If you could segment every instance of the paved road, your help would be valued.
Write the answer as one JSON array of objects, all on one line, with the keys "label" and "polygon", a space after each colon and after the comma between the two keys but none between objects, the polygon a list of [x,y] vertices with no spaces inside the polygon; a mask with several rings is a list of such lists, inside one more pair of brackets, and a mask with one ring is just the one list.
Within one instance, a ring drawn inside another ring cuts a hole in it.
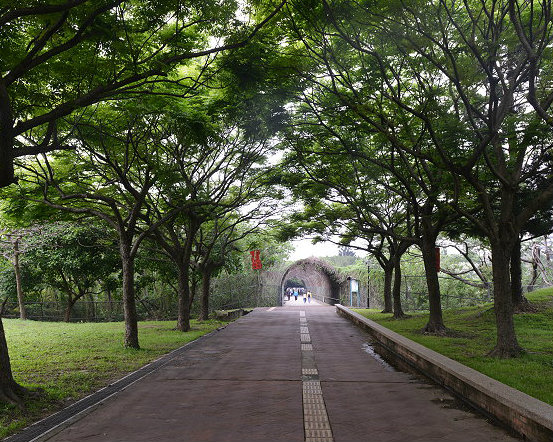
[{"label": "paved road", "polygon": [[202,344],[183,352],[163,367],[128,388],[90,414],[54,436],[50,441],[215,441],[299,441],[316,442],[339,441],[516,441],[504,431],[487,423],[485,419],[457,408],[449,395],[436,387],[405,373],[397,372],[371,355],[368,336],[335,313],[334,308],[314,305],[258,309],[204,340]]}]

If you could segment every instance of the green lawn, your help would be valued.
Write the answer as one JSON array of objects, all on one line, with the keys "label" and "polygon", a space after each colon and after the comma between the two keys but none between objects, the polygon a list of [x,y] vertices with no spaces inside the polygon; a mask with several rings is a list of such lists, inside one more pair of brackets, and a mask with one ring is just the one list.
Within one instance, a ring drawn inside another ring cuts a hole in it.
[{"label": "green lawn", "polygon": [[444,311],[444,323],[452,332],[450,337],[441,337],[426,335],[421,332],[427,320],[427,314],[412,314],[411,318],[404,320],[394,320],[390,314],[383,314],[375,310],[357,309],[356,311],[390,329],[405,336],[410,339],[539,399],[553,405],[553,289],[545,289],[529,294],[528,298],[538,309],[538,313],[515,314],[515,325],[519,343],[526,349],[526,354],[518,358],[507,360],[496,359],[485,356],[495,345],[495,318],[491,304],[476,307]]},{"label": "green lawn", "polygon": [[140,350],[125,349],[122,344],[124,327],[123,323],[70,323],[27,321],[4,319],[13,372],[17,381],[27,387],[41,387],[46,391],[40,398],[27,401],[28,412],[24,415],[12,406],[0,405],[0,439],[31,423],[96,390],[155,359],[225,324],[220,321],[191,322],[192,330],[186,333],[174,330],[175,322],[159,321],[149,321],[139,323]]}]

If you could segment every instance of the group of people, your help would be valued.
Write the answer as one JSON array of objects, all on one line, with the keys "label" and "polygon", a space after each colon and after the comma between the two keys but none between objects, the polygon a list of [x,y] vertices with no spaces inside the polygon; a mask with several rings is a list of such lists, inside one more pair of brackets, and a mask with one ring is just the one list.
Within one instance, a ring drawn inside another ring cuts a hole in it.
[{"label": "group of people", "polygon": [[292,295],[297,302],[299,296],[303,297],[303,302],[306,303],[310,303],[311,301],[312,294],[309,290],[308,292],[304,287],[288,287],[285,292],[286,298],[287,300],[291,300]]}]

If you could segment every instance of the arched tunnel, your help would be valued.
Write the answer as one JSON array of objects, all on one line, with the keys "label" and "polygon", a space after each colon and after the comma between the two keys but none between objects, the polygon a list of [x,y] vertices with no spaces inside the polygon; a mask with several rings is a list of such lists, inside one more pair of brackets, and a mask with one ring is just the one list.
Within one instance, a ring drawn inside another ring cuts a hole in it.
[{"label": "arched tunnel", "polygon": [[314,299],[332,305],[339,302],[340,294],[340,286],[342,277],[339,274],[331,265],[317,258],[307,258],[295,262],[286,270],[282,278],[280,286],[281,297],[280,300],[282,305],[287,287],[303,287],[312,293]]}]

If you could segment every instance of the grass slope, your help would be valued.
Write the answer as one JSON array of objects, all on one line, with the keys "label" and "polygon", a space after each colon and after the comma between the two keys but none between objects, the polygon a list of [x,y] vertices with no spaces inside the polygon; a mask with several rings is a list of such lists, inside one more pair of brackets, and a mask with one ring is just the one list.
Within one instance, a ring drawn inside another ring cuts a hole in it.
[{"label": "grass slope", "polygon": [[382,314],[375,310],[360,309],[356,311],[368,318],[412,340],[541,400],[553,406],[553,289],[545,289],[529,294],[528,298],[538,309],[538,313],[515,314],[515,325],[519,343],[526,349],[526,354],[518,358],[505,360],[490,358],[485,355],[495,346],[496,336],[495,316],[491,304],[478,307],[444,311],[444,323],[452,331],[449,337],[439,337],[425,334],[421,332],[427,321],[427,314],[414,314],[407,320],[394,320],[390,314]]},{"label": "grass slope", "polygon": [[191,331],[184,333],[174,330],[175,323],[164,321],[148,321],[139,323],[140,350],[127,349],[122,346],[124,323],[69,323],[27,321],[4,319],[4,322],[14,376],[19,383],[29,388],[40,387],[46,391],[37,399],[30,399],[27,403],[28,410],[24,415],[16,407],[0,404],[0,439],[92,392],[173,350],[225,324],[220,321],[191,322]]}]

